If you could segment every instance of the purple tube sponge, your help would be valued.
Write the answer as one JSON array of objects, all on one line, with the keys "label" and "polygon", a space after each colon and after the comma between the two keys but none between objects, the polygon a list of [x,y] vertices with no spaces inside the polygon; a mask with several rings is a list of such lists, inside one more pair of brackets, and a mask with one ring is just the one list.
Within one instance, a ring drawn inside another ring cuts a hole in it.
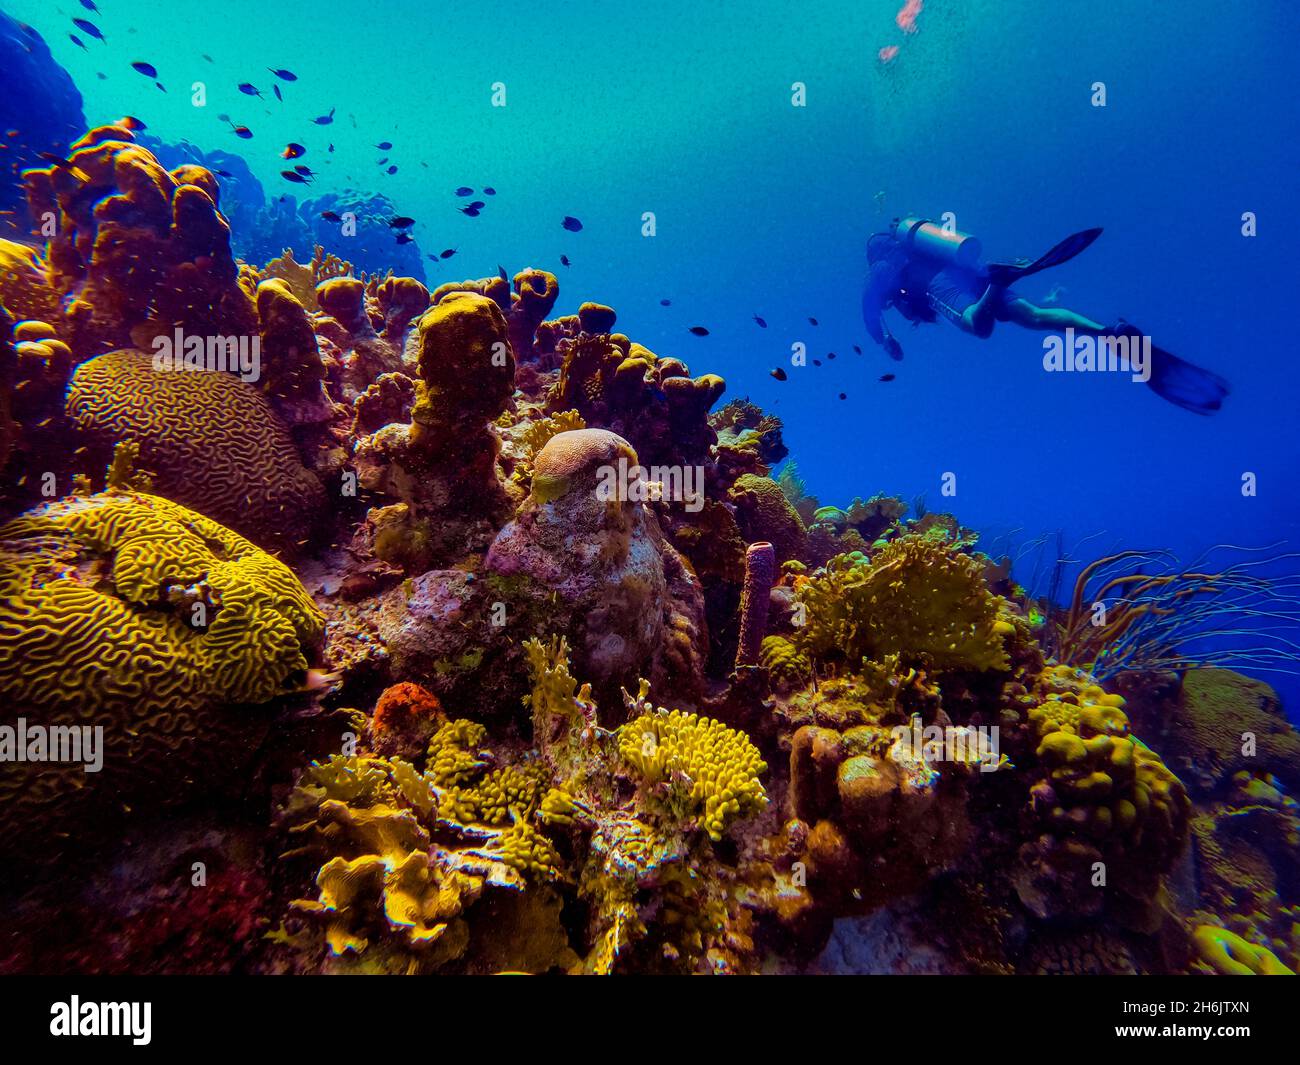
[{"label": "purple tube sponge", "polygon": [[736,659],[736,667],[757,665],[760,647],[766,634],[770,594],[776,578],[776,554],[772,542],[760,541],[749,545],[746,553],[745,574],[740,607],[741,627]]}]

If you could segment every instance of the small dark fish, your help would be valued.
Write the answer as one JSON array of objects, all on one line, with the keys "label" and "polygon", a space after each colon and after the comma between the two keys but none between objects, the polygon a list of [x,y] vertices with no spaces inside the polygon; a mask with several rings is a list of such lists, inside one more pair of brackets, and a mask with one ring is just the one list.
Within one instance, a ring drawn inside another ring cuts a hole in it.
[{"label": "small dark fish", "polygon": [[313,171],[307,166],[303,164],[297,164],[293,169],[300,174],[306,177],[313,177],[314,175]]},{"label": "small dark fish", "polygon": [[880,382],[891,382],[896,379],[896,375],[892,373],[883,374],[879,379]]},{"label": "small dark fish", "polygon": [[244,94],[261,98],[260,90],[250,83],[245,82],[238,85],[239,91]]},{"label": "small dark fish", "polygon": [[505,268],[499,265],[498,268],[498,276],[504,281],[509,281]]},{"label": "small dark fish", "polygon": [[560,255],[560,263],[566,267],[570,267],[572,265],[571,262],[566,255]]},{"label": "small dark fish", "polygon": [[283,150],[281,154],[284,159],[293,159],[301,157],[305,153],[306,149],[303,145],[291,141]]},{"label": "small dark fish", "polygon": [[74,34],[69,34],[69,39],[77,46],[84,50],[88,50],[83,42]]},{"label": "small dark fish", "polygon": [[214,64],[215,62],[211,56],[205,53],[200,57],[208,62]]},{"label": "small dark fish", "polygon": [[689,327],[689,332],[694,335],[700,337],[709,336],[709,330],[702,326]]},{"label": "small dark fish", "polygon": [[148,126],[141,120],[134,116],[130,115],[124,115],[117,124],[124,126],[133,131],[140,131],[147,130]]},{"label": "small dark fish", "polygon": [[822,367],[822,361],[815,359],[812,361],[814,366],[818,367]]},{"label": "small dark fish", "polygon": [[482,201],[472,201],[468,206],[476,210],[480,210],[487,205]]},{"label": "small dark fish", "polygon": [[281,171],[282,178],[291,182],[302,184],[307,184],[307,179],[302,175],[293,170]]},{"label": "small dark fish", "polygon": [[390,150],[393,146],[392,142],[388,141],[382,141],[374,146],[379,150],[386,151]]},{"label": "small dark fish", "polygon": [[860,346],[856,344],[852,345],[852,346],[855,353],[859,355],[863,354],[862,350]]},{"label": "small dark fish", "polygon": [[75,165],[66,158],[50,152],[39,152],[38,157],[47,162],[59,167],[75,169]]},{"label": "small dark fish", "polygon": [[496,190],[492,187],[484,187],[482,191],[486,195],[492,196],[496,195]]},{"label": "small dark fish", "polygon": [[415,223],[415,219],[407,216],[396,216],[389,221],[390,228],[399,229],[403,229],[408,228]]},{"label": "small dark fish", "polygon": [[283,102],[283,97],[280,89],[278,83],[273,86],[273,93],[279,102]]},{"label": "small dark fish", "polygon": [[96,76],[100,81],[107,80],[107,75],[102,72],[97,72]]},{"label": "small dark fish", "polygon": [[231,129],[236,135],[242,139],[250,139],[254,136],[252,132],[247,126],[235,126]]},{"label": "small dark fish", "polygon": [[765,320],[760,316],[754,315],[753,320],[759,327],[763,328],[767,328],[767,324]]},{"label": "small dark fish", "polygon": [[76,27],[91,37],[106,43],[104,36],[97,26],[87,20],[78,18],[72,20]]},{"label": "small dark fish", "polygon": [[322,211],[320,216],[322,219],[334,223],[340,223],[342,220],[341,216],[332,210]]},{"label": "small dark fish", "polygon": [[266,68],[276,77],[287,82],[292,82],[297,80],[297,75],[286,69],[280,69]]},{"label": "small dark fish", "polygon": [[846,400],[847,398],[847,394],[842,392],[840,393],[839,394],[839,399],[842,400]]},{"label": "small dark fish", "polygon": [[460,212],[470,217],[478,217],[480,213],[479,209],[472,206],[468,206],[459,208]]},{"label": "small dark fish", "polygon": [[396,165],[392,165],[387,168],[386,173],[390,175],[394,174],[398,171],[398,167]]},{"label": "small dark fish", "polygon": [[833,360],[837,357],[835,352],[830,352],[827,354],[827,358]]},{"label": "small dark fish", "polygon": [[439,256],[432,253],[427,253],[426,258],[434,262],[439,261]]},{"label": "small dark fish", "polygon": [[583,225],[580,220],[572,216],[565,216],[561,224],[564,229],[571,232],[578,232],[583,229]]},{"label": "small dark fish", "polygon": [[222,177],[229,178],[233,177],[232,173],[226,170],[220,170],[220,169],[213,172]]},{"label": "small dark fish", "polygon": [[448,259],[455,255],[458,249],[447,249],[441,252],[440,257],[442,259]]},{"label": "small dark fish", "polygon": [[463,186],[457,188],[455,191],[455,195],[459,197],[464,197],[472,195],[474,190],[470,187]]},{"label": "small dark fish", "polygon": [[142,61],[135,61],[130,64],[132,68],[142,75],[151,78],[157,78],[158,74],[157,70],[152,64]]},{"label": "small dark fish", "polygon": [[809,323],[814,326],[818,326],[819,324],[818,320],[813,317],[809,317],[808,320]]},{"label": "small dark fish", "polygon": [[660,306],[667,307],[671,305],[671,299],[660,299]]},{"label": "small dark fish", "polygon": [[327,148],[328,153],[334,153],[335,147],[333,143],[330,143]]},{"label": "small dark fish", "polygon": [[319,116],[313,120],[314,124],[321,125],[330,125],[334,120],[335,108],[331,108],[328,114]]},{"label": "small dark fish", "polygon": [[779,367],[771,370],[770,375],[778,381],[786,381],[788,376],[785,370]]},{"label": "small dark fish", "polygon": [[88,11],[98,14],[100,13],[94,1],[95,0],[80,0],[81,6]]},{"label": "small dark fish", "polygon": [[389,157],[386,156],[376,161],[376,165],[381,166],[389,162]]},{"label": "small dark fish", "polygon": [[397,236],[396,243],[400,245],[406,244],[412,242],[414,238],[409,234],[404,233]]}]

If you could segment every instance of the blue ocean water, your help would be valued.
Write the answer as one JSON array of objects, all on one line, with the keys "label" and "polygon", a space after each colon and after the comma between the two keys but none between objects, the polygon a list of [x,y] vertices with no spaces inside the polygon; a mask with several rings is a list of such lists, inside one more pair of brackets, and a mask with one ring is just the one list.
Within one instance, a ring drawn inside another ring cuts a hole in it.
[{"label": "blue ocean water", "polygon": [[[78,84],[90,124],[138,115],[159,138],[239,153],[273,195],[304,193],[281,178],[283,145],[298,141],[317,176],[309,195],[346,188],[383,192],[414,224],[430,285],[535,265],[561,276],[560,313],[591,299],[616,307],[620,329],[658,353],[726,377],[729,397],[746,395],[785,420],[785,439],[811,492],[827,504],[884,491],[950,511],[1000,545],[1058,531],[1082,558],[1120,548],[1166,548],[1189,560],[1215,544],[1300,544],[1295,309],[1296,246],[1291,217],[1300,153],[1292,51],[1300,20],[1294,5],[1280,3],[925,0],[909,34],[896,21],[902,0],[810,5],[661,3],[650,9],[586,2],[494,12],[444,4],[230,1],[168,11],[146,0],[103,0],[96,14],[69,0],[5,0],[4,10],[38,29]],[[893,319],[906,359],[893,364],[867,339],[859,313],[867,236],[901,214],[943,215],[980,237],[990,258],[1034,256],[1071,231],[1102,225],[1105,235],[1079,259],[1024,283],[1031,300],[1057,290],[1061,303],[1106,322],[1123,315],[1171,350],[1230,379],[1234,390],[1219,415],[1199,419],[1119,376],[1044,373],[1041,337],[1004,325],[983,343],[940,323],[914,330]],[[497,190],[477,219],[460,214],[460,185]],[[1300,682],[1266,672],[1292,710],[1300,704]],[[789,366],[794,343],[823,365]],[[74,30],[72,18],[90,19],[106,40]],[[151,62],[165,91],[129,66]],[[1258,236],[1242,236],[1243,213],[1258,217]],[[941,495],[943,474],[956,474],[956,496]],[[1256,475],[1257,494],[1242,495],[1244,473]],[[293,70],[297,81],[277,80],[267,68]],[[1106,106],[1094,106],[1095,83],[1105,83]],[[581,233],[561,228],[565,215],[581,219]]]}]

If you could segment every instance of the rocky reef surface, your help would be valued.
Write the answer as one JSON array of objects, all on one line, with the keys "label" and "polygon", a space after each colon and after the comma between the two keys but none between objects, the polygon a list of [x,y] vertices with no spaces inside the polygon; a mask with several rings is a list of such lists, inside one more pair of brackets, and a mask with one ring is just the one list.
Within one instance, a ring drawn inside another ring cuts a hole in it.
[{"label": "rocky reef surface", "polygon": [[[743,398],[724,403],[725,381],[619,333],[615,309],[588,301],[562,314],[558,279],[534,268],[439,286],[303,244],[250,258],[232,230],[256,217],[197,156],[162,161],[126,124],[93,129],[23,176],[30,211],[58,218],[55,237],[0,242],[0,727],[0,742],[29,756],[0,760],[0,970],[29,972],[576,973],[670,972],[1273,973],[1300,965],[1300,741],[1267,686],[1226,670],[1130,671],[1104,685],[1060,637],[1054,605],[1034,600],[952,515],[917,514],[885,494],[823,507],[786,467],[781,421]],[[102,730],[101,767],[44,757]]]}]

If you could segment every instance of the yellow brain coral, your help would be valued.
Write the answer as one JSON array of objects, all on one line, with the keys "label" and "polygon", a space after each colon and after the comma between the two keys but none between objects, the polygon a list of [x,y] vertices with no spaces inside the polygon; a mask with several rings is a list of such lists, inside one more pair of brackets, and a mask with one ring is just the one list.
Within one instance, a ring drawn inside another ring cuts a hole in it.
[{"label": "yellow brain coral", "polygon": [[[647,785],[665,785],[668,807],[676,816],[697,818],[713,840],[719,841],[724,830],[737,818],[761,811],[768,802],[758,776],[767,769],[757,749],[744,734],[706,717],[658,708],[629,721],[619,731],[619,751],[624,760],[636,769]],[[642,681],[641,698],[632,705],[644,706],[648,683]]]},{"label": "yellow brain coral", "polygon": [[852,670],[865,658],[878,659],[895,653],[905,661],[924,660],[934,669],[1006,669],[1008,664],[999,612],[1000,600],[988,591],[979,562],[944,543],[927,538],[903,537],[888,544],[869,560],[857,553],[838,556],[828,563],[824,572],[804,583],[800,595],[807,608],[807,623],[791,637],[800,650],[817,658],[844,658]]},{"label": "yellow brain coral", "polygon": [[153,809],[178,801],[236,772],[259,743],[267,718],[249,714],[247,707],[299,686],[307,677],[310,657],[323,635],[323,619],[304,588],[284,565],[229,530],[180,506],[150,495],[116,492],[55,502],[0,526],[0,702],[42,727],[102,727],[102,772],[88,776],[78,764],[0,765],[0,848],[17,833],[31,834],[46,843],[114,815],[116,808],[146,794]]},{"label": "yellow brain coral", "polygon": [[309,667],[308,654],[323,638],[323,617],[289,568],[221,525],[158,496],[131,493],[105,493],[57,501],[0,526],[9,562],[0,585],[0,691],[9,702],[79,710],[119,709],[141,714],[167,707],[182,709],[195,702],[254,703],[266,701],[303,677]]},{"label": "yellow brain coral", "polygon": [[140,465],[153,473],[157,493],[198,510],[269,548],[291,548],[305,538],[325,499],[321,483],[303,466],[289,433],[264,397],[253,387],[221,371],[155,371],[150,354],[125,348],[91,359],[78,368],[69,388],[65,412],[92,440],[105,447],[130,438],[140,444]]}]

